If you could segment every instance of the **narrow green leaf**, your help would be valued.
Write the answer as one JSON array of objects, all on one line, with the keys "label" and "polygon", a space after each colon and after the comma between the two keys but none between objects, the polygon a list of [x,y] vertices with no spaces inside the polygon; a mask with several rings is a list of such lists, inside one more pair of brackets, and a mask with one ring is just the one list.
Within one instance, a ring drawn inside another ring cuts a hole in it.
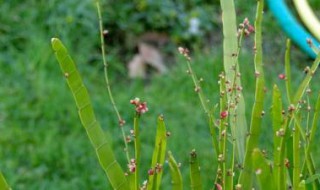
[{"label": "narrow green leaf", "polygon": [[160,187],[162,175],[162,168],[165,160],[166,144],[166,138],[167,140],[166,133],[166,129],[163,116],[162,115],[158,117],[157,130],[155,145],[152,158],[151,170],[153,170],[154,175],[149,175],[148,186],[148,190],[158,190]]},{"label": "narrow green leaf", "polygon": [[172,190],[182,190],[183,188],[182,177],[179,166],[176,162],[171,152],[169,150],[168,155],[168,159],[170,171],[172,179]]},{"label": "narrow green leaf", "polygon": [[[236,78],[236,84],[241,87],[241,82],[239,77],[235,77],[236,74],[232,68],[235,67],[237,71],[239,71],[238,58],[238,50],[239,46],[237,36],[235,35],[237,32],[237,26],[235,6],[233,0],[220,0],[222,13],[223,31],[224,38],[223,43],[224,60],[223,61],[224,65],[224,69],[226,76],[226,80],[230,81],[234,81],[234,78]],[[239,93],[240,97],[239,102],[235,111],[235,113],[230,113],[230,115],[237,114],[237,119],[236,123],[233,119],[230,119],[230,124],[232,132],[233,137],[236,142],[236,152],[238,162],[243,163],[245,152],[245,143],[246,135],[248,131],[247,127],[247,123],[245,115],[245,103],[242,92]],[[229,95],[228,102],[231,98]]]},{"label": "narrow green leaf", "polygon": [[255,100],[253,107],[252,112],[250,127],[250,133],[247,140],[245,157],[244,164],[244,169],[241,171],[239,179],[239,184],[241,184],[243,189],[252,189],[252,176],[253,172],[252,163],[252,153],[253,149],[257,147],[261,129],[262,116],[264,100],[265,89],[265,85],[262,60],[262,29],[261,27],[263,14],[264,0],[259,0],[257,6],[256,18],[255,23],[255,45],[256,49],[254,61],[255,63],[255,72],[257,75],[256,81]]},{"label": "narrow green leaf", "polygon": [[191,185],[191,189],[194,190],[201,190],[202,188],[202,182],[201,178],[200,169],[198,158],[198,156],[195,150],[192,150],[190,154],[190,171]]},{"label": "narrow green leaf", "polygon": [[115,158],[114,154],[100,125],[96,119],[87,90],[83,83],[79,73],[76,67],[67,50],[59,39],[55,38],[52,38],[52,46],[61,69],[67,81],[69,87],[73,95],[76,104],[78,109],[78,113],[82,124],[84,127],[91,142],[91,143],[95,150],[101,166],[104,170],[111,184],[114,189],[119,189],[128,190],[129,188],[127,180],[121,167]]},{"label": "narrow green leaf", "polygon": [[276,185],[273,179],[272,168],[271,163],[265,159],[264,155],[262,153],[259,149],[254,149],[252,153],[253,166],[255,173],[257,177],[260,188],[258,189],[263,190],[271,190],[275,189]]},{"label": "narrow green leaf", "polygon": [[10,186],[8,185],[1,171],[0,172],[0,190],[11,190]]}]

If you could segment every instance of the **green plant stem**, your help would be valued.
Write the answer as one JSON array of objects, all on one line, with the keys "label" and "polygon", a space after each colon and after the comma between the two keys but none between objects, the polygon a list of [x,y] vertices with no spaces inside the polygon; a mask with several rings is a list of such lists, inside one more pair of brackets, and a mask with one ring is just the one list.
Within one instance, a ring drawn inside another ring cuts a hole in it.
[{"label": "green plant stem", "polygon": [[[226,161],[227,163],[226,147],[227,135],[228,133],[226,124],[228,120],[229,116],[225,118],[220,118],[219,135],[219,156],[217,157],[221,157],[219,161],[219,166],[218,170],[220,170],[221,176],[219,177],[220,185],[221,183],[223,189],[225,189],[226,181],[225,182],[226,176]],[[228,110],[226,89],[226,83],[224,74],[221,74],[220,79],[220,113],[222,113],[226,111],[228,111],[227,113],[231,112]]]},{"label": "green plant stem", "polygon": [[285,70],[286,76],[285,74],[286,78],[285,82],[286,84],[286,90],[288,102],[290,103],[292,102],[291,85],[291,75],[290,58],[290,54],[291,40],[289,39],[287,39],[286,44],[285,62]]},{"label": "green plant stem", "polygon": [[190,154],[190,171],[191,185],[191,189],[194,190],[202,190],[202,182],[201,178],[200,169],[198,158],[198,156],[195,150],[191,150],[193,151]]},{"label": "green plant stem", "polygon": [[[320,93],[319,93],[316,104],[314,110],[314,112],[312,124],[309,137],[305,148],[305,160],[303,164],[302,171],[304,171],[306,165],[309,172],[310,177],[311,176],[315,175],[315,169],[312,157],[310,150],[311,144],[313,141],[316,131],[318,123],[320,106]],[[320,187],[319,179],[318,179],[313,182],[313,189],[319,189]]]},{"label": "green plant stem", "polygon": [[127,141],[126,140],[126,136],[122,125],[123,125],[124,120],[122,118],[114,100],[112,93],[109,79],[108,74],[108,65],[106,60],[105,51],[105,46],[103,30],[103,24],[102,17],[99,0],[95,0],[97,10],[98,14],[99,24],[100,38],[101,48],[101,52],[103,61],[104,69],[104,73],[106,85],[110,101],[117,116],[121,130],[125,147],[125,150],[128,163],[130,162],[130,158]]},{"label": "green plant stem", "polygon": [[[156,136],[155,145],[152,158],[151,169],[153,169],[154,173],[153,175],[149,175],[148,184],[147,190],[159,190],[161,182],[163,170],[161,168],[163,167],[165,159],[166,145],[167,144],[166,127],[164,122],[164,118],[161,114],[158,118],[157,123],[157,131]],[[161,167],[159,171],[159,168],[156,167]]]},{"label": "green plant stem", "polygon": [[295,126],[293,130],[293,167],[293,189],[298,189],[300,181],[301,168],[300,167],[300,133],[298,129],[298,125],[300,124],[300,117],[296,119],[295,120]]},{"label": "green plant stem", "polygon": [[234,174],[234,170],[235,154],[235,148],[233,147],[237,146],[235,144],[235,140],[232,140],[232,147],[231,154],[230,158],[231,158],[230,164],[229,171],[227,169],[226,180],[225,178],[226,183],[225,185],[225,189],[233,189],[233,184]]},{"label": "green plant stem", "polygon": [[0,172],[0,189],[3,190],[11,190],[10,186],[8,185],[1,171]]},{"label": "green plant stem", "polygon": [[320,53],[319,53],[316,58],[305,78],[302,82],[297,90],[292,102],[295,106],[297,106],[299,101],[302,97],[311,80],[319,65],[320,59]]},{"label": "green plant stem", "polygon": [[205,96],[202,90],[201,89],[199,81],[191,66],[191,62],[187,59],[187,64],[188,70],[191,76],[193,82],[195,86],[195,89],[197,93],[201,103],[203,109],[208,118],[209,122],[209,126],[212,142],[214,150],[215,149],[218,158],[219,150],[218,141],[217,141],[216,137],[216,132],[214,126],[214,118],[212,113],[210,113],[208,107]]},{"label": "green plant stem", "polygon": [[258,2],[257,9],[255,25],[255,56],[254,60],[255,64],[256,80],[255,101],[253,106],[252,113],[250,128],[250,133],[247,140],[245,157],[244,162],[244,168],[241,172],[239,178],[239,184],[241,184],[243,189],[252,189],[252,177],[253,172],[252,161],[252,152],[257,146],[260,134],[261,127],[262,115],[264,100],[264,96],[265,92],[264,91],[265,85],[262,60],[262,35],[261,37],[262,30],[261,26],[263,14],[264,0],[259,0]]},{"label": "green plant stem", "polygon": [[[191,63],[188,59],[187,62],[187,66],[191,76],[193,82],[195,86],[195,91],[197,91],[202,107],[206,115],[209,115],[210,114],[209,111],[206,101],[205,96],[202,90],[201,89],[199,82],[199,80],[198,80],[196,75],[193,71],[192,66],[191,68]],[[198,91],[196,90],[199,89]]]},{"label": "green plant stem", "polygon": [[139,178],[140,168],[141,150],[141,144],[140,137],[139,126],[140,114],[138,113],[137,112],[134,118],[134,140],[135,154],[135,158],[136,168],[134,173],[135,179],[135,188],[138,190],[139,188]]},{"label": "green plant stem", "polygon": [[280,157],[280,144],[282,136],[281,133],[280,135],[284,122],[282,111],[282,103],[280,91],[276,85],[274,85],[273,90],[272,110],[273,133],[274,145],[273,149],[274,165],[274,170],[275,182],[277,189],[281,190],[279,179],[280,181],[281,170],[280,168],[284,166],[281,166]]},{"label": "green plant stem", "polygon": [[253,165],[258,181],[258,183],[260,187],[259,189],[262,190],[274,190],[276,184],[274,183],[274,179],[272,175],[272,169],[268,160],[266,160],[263,154],[259,149],[255,148],[252,153],[253,161]]},{"label": "green plant stem", "polygon": [[280,178],[279,176],[278,184],[279,190],[288,188],[287,187],[286,182],[287,177],[285,165],[285,158],[287,149],[286,144],[286,143],[290,137],[290,135],[289,130],[288,130],[291,123],[290,122],[287,118],[286,120],[285,118],[283,128],[284,135],[282,137],[281,135],[280,144],[279,155],[279,159],[278,159],[280,164],[279,167],[279,172]]},{"label": "green plant stem", "polygon": [[173,156],[170,150],[168,153],[168,161],[171,175],[172,179],[172,190],[183,190],[182,176],[178,165]]}]

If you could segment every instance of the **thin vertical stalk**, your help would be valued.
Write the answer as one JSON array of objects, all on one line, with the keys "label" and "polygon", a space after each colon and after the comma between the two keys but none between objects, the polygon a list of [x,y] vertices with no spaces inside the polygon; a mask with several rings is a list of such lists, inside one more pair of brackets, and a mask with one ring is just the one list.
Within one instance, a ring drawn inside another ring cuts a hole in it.
[{"label": "thin vertical stalk", "polygon": [[206,104],[206,99],[204,94],[200,87],[199,81],[191,66],[191,62],[188,60],[187,61],[187,66],[191,76],[193,82],[195,86],[195,90],[198,94],[202,107],[206,115],[210,115],[207,103]]},{"label": "thin vertical stalk", "polygon": [[286,44],[285,61],[285,65],[286,81],[285,79],[286,85],[286,90],[288,102],[290,103],[292,102],[291,85],[291,76],[290,59],[290,54],[291,40],[289,39],[287,39]]},{"label": "thin vertical stalk", "polygon": [[280,146],[281,138],[283,138],[284,129],[282,128],[284,123],[282,111],[283,110],[282,105],[281,95],[279,90],[277,86],[275,84],[273,88],[272,110],[272,114],[273,134],[274,144],[273,148],[274,166],[274,178],[277,189],[281,190],[280,185],[281,187],[280,183],[281,167],[284,167],[281,165],[280,156]]},{"label": "thin vertical stalk", "polygon": [[[214,118],[213,114],[209,111],[208,104],[207,100],[202,90],[198,79],[192,68],[191,63],[189,55],[182,53],[185,57],[187,62],[188,72],[190,74],[195,87],[195,91],[197,92],[199,98],[203,109],[208,118],[209,122],[209,126],[212,143],[214,149],[215,149],[218,158],[219,150],[219,144],[216,138],[216,133],[214,125]],[[185,51],[187,50],[183,50],[181,51]]]},{"label": "thin vertical stalk", "polygon": [[220,81],[219,79],[220,85],[220,114],[226,114],[222,117],[220,117],[219,136],[219,154],[218,156],[219,166],[218,170],[220,170],[220,175],[219,179],[220,183],[221,184],[223,189],[225,189],[226,181],[225,182],[226,176],[226,161],[227,163],[226,149],[227,135],[228,133],[226,124],[228,123],[228,114],[229,112],[227,104],[226,84],[226,80],[223,72],[221,75],[220,73]]},{"label": "thin vertical stalk", "polygon": [[253,149],[257,147],[258,142],[260,134],[262,117],[263,108],[264,100],[264,96],[265,92],[264,91],[265,85],[262,60],[262,30],[261,26],[263,14],[264,0],[259,0],[258,2],[256,15],[255,28],[255,56],[254,60],[255,66],[256,80],[255,101],[253,106],[252,113],[250,128],[250,132],[247,140],[245,157],[244,162],[244,168],[241,172],[239,178],[239,184],[241,184],[243,189],[252,189],[252,176],[253,172],[252,161],[252,153]]},{"label": "thin vertical stalk", "polygon": [[110,83],[108,75],[108,65],[106,59],[105,53],[105,49],[104,34],[102,17],[100,5],[99,0],[95,0],[98,16],[99,22],[100,40],[101,48],[101,52],[103,61],[104,69],[104,76],[109,97],[110,100],[114,110],[117,116],[121,130],[125,147],[125,150],[128,163],[130,162],[130,158],[129,154],[128,145],[126,139],[125,133],[123,128],[124,122],[117,107],[112,94]]},{"label": "thin vertical stalk", "polygon": [[134,174],[135,182],[135,188],[138,189],[139,189],[139,178],[140,168],[141,150],[141,144],[140,137],[139,124],[140,114],[136,113],[135,117],[134,118],[134,138],[135,156],[135,160],[136,166]]},{"label": "thin vertical stalk", "polygon": [[295,124],[293,130],[293,145],[292,149],[293,153],[293,189],[298,189],[299,187],[301,170],[300,165],[300,133],[298,129],[298,124],[299,126],[301,121],[299,115],[298,118],[295,119]]}]

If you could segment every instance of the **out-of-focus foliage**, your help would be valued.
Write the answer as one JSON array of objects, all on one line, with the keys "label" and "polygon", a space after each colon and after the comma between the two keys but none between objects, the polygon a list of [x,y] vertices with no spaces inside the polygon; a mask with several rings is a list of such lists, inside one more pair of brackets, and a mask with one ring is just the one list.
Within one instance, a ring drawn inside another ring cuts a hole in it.
[{"label": "out-of-focus foliage", "polygon": [[[158,1],[152,0],[144,0],[124,1],[110,0],[105,2],[103,6],[104,14],[104,20],[107,26],[111,31],[111,35],[116,36],[120,39],[122,35],[139,35],[147,31],[153,31],[162,32],[170,35],[170,36],[175,42],[188,41],[195,37],[203,37],[209,34],[217,24],[220,18],[213,15],[218,15],[219,8],[217,0],[215,3],[208,1],[193,0],[185,1],[179,0],[175,1],[167,0]],[[192,31],[192,20],[197,20],[198,27],[198,31]]]}]

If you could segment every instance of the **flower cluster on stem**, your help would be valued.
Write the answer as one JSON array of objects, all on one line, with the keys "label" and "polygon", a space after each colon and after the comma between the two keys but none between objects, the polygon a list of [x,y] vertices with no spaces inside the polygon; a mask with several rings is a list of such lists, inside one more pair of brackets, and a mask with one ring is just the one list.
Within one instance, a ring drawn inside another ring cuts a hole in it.
[{"label": "flower cluster on stem", "polygon": [[147,103],[145,102],[141,102],[139,98],[134,98],[136,99],[130,100],[131,105],[132,104],[135,105],[135,109],[138,114],[143,114],[147,112],[148,110]]}]

